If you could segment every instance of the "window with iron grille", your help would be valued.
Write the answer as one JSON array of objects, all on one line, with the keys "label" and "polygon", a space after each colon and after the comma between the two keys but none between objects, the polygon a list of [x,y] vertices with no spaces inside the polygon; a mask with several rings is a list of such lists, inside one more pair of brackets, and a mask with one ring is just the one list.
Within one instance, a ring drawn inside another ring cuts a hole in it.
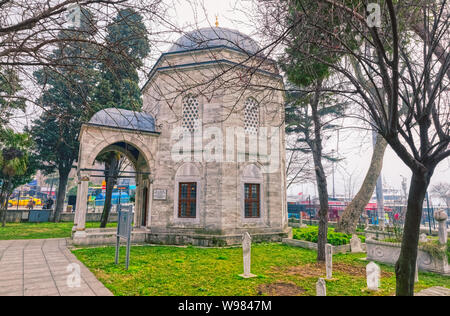
[{"label": "window with iron grille", "polygon": [[181,218],[196,218],[196,210],[197,182],[191,182],[189,183],[179,183],[178,216]]},{"label": "window with iron grille", "polygon": [[182,110],[182,127],[184,131],[193,133],[195,131],[199,128],[199,103],[197,99],[191,95],[189,95],[183,99]]},{"label": "window with iron grille", "polygon": [[247,134],[256,134],[258,133],[259,123],[259,111],[257,101],[253,98],[248,98],[245,103],[244,112],[244,129]]},{"label": "window with iron grille", "polygon": [[244,192],[245,214],[245,218],[259,218],[260,216],[260,184],[252,184],[246,183],[244,186]]}]

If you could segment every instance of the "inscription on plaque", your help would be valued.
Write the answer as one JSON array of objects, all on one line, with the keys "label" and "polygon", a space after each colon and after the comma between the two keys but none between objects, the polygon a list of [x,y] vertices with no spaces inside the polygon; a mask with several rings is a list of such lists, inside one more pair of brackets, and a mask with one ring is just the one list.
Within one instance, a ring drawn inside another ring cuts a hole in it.
[{"label": "inscription on plaque", "polygon": [[167,198],[167,190],[158,189],[154,189],[153,192],[153,199],[156,200],[166,200]]}]

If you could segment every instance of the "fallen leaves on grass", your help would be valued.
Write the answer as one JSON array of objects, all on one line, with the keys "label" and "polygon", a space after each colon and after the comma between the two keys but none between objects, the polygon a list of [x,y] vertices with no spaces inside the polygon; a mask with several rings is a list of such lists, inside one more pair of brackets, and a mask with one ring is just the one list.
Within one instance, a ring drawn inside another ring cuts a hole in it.
[{"label": "fallen leaves on grass", "polygon": [[277,296],[296,296],[300,295],[306,291],[302,288],[293,283],[279,282],[275,282],[277,283],[263,284],[258,286],[258,294],[260,295]]},{"label": "fallen leaves on grass", "polygon": [[[304,278],[313,277],[323,277],[326,273],[326,268],[324,263],[312,263],[307,265],[290,267],[284,269],[288,275],[297,275]],[[356,266],[344,263],[333,263],[333,273],[336,272],[359,277],[366,277],[366,270],[364,266]],[[393,276],[393,273],[389,272],[382,271],[380,275],[384,278],[388,278]]]}]

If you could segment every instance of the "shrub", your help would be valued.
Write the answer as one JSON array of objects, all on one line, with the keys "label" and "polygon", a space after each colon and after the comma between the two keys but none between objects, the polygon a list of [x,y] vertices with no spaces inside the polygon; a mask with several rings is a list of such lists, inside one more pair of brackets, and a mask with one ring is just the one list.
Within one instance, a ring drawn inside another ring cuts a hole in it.
[{"label": "shrub", "polygon": [[[318,237],[318,226],[312,226],[314,227],[300,228],[301,229],[295,228],[293,230],[293,239],[303,240],[311,242],[317,243]],[[349,244],[353,235],[336,232],[335,233],[334,228],[329,228],[327,236],[327,242],[334,246]],[[365,242],[365,237],[358,235],[362,242]]]}]

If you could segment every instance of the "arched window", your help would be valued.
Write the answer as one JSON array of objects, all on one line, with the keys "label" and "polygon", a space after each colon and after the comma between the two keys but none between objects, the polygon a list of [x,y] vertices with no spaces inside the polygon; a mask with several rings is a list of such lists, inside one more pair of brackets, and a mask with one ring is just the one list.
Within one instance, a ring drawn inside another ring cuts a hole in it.
[{"label": "arched window", "polygon": [[184,131],[193,133],[195,131],[199,128],[199,119],[200,115],[199,102],[194,96],[190,95],[183,99],[182,108],[182,127]]},{"label": "arched window", "polygon": [[242,193],[243,194],[242,203],[243,218],[247,220],[256,219],[261,219],[264,208],[263,189],[263,176],[259,168],[256,165],[253,164],[246,166],[242,173],[241,177]]},{"label": "arched window", "polygon": [[192,163],[184,163],[178,170],[175,177],[175,191],[174,215],[177,220],[198,220],[199,218],[200,207],[201,187],[200,185],[201,181],[200,173],[197,167]]},{"label": "arched window", "polygon": [[259,123],[259,110],[257,102],[254,98],[248,98],[245,103],[244,110],[244,129],[246,133],[251,134],[256,134],[258,133]]}]

